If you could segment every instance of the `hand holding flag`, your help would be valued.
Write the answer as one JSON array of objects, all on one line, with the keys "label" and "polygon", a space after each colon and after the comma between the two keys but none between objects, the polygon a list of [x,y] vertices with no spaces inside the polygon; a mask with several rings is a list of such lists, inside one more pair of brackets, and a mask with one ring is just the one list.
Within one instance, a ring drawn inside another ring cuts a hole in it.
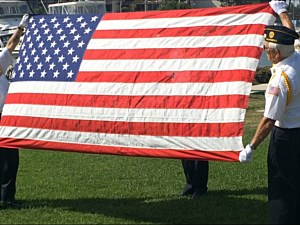
[{"label": "hand holding flag", "polygon": [[271,7],[274,11],[275,12],[279,15],[284,12],[287,12],[287,8],[288,6],[286,2],[284,1],[273,0],[269,2],[269,3]]},{"label": "hand holding flag", "polygon": [[29,14],[24,14],[20,22],[19,27],[22,29],[26,28],[28,26]]},{"label": "hand holding flag", "polygon": [[250,146],[249,144],[240,152],[239,157],[239,161],[242,162],[251,162],[253,158],[253,150]]}]

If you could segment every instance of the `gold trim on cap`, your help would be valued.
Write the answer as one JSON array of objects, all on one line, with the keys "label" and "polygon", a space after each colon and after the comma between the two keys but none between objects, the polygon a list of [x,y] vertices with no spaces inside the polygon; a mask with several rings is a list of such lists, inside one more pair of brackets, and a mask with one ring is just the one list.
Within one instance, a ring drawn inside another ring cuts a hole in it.
[{"label": "gold trim on cap", "polygon": [[287,34],[294,37],[294,38],[298,39],[298,36],[294,35],[291,33],[286,32],[282,30],[267,28],[264,30],[269,30],[271,34],[272,31],[282,32],[281,33]]}]

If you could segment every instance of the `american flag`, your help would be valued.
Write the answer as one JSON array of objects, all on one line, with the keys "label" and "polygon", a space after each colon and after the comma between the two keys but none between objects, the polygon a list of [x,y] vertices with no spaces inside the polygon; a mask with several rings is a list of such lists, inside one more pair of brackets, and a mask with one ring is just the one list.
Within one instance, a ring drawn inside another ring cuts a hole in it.
[{"label": "american flag", "polygon": [[0,134],[0,146],[28,149],[41,149],[90,153],[135,156],[226,161],[238,161],[238,154],[243,148],[242,139],[245,115],[255,71],[262,53],[264,25],[275,23],[275,15],[268,3],[217,8],[123,13],[109,13],[102,15],[35,15],[31,16],[18,59],[14,68],[14,75],[2,114]]}]

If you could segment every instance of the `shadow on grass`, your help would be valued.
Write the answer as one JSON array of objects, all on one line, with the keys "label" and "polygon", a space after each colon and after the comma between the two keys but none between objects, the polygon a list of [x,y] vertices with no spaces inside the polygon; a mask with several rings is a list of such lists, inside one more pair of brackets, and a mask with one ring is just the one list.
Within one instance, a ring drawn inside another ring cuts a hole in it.
[{"label": "shadow on grass", "polygon": [[256,189],[234,191],[230,190],[214,191],[209,191],[206,195],[199,199],[195,200],[184,197],[173,196],[170,198],[144,198],[114,198],[110,197],[96,198],[62,199],[45,199],[29,201],[24,202],[26,208],[53,208],[67,211],[71,211],[90,214],[103,215],[108,217],[124,219],[138,223],[178,224],[266,224],[267,205],[266,201],[254,199],[252,195],[266,195],[266,188],[260,188]]}]

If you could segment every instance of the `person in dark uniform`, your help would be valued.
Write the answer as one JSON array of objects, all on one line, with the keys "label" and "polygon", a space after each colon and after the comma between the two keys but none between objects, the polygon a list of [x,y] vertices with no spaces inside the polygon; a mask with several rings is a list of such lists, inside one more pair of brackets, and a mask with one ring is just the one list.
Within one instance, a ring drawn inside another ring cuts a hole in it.
[{"label": "person in dark uniform", "polygon": [[192,199],[196,199],[200,197],[206,193],[208,189],[207,185],[208,181],[209,166],[209,162],[207,161],[193,160],[181,160],[184,172],[186,182],[185,186],[182,191],[179,195],[184,196],[188,196],[190,195]]},{"label": "person in dark uniform", "polygon": [[[0,178],[1,196],[0,194],[1,207],[18,207],[21,205],[15,201],[16,187],[16,180],[19,163],[19,153],[18,149],[4,148],[0,148]],[[26,13],[23,17],[18,28],[10,38],[7,43],[6,47],[0,52],[0,119],[9,85],[9,81],[5,74],[8,67],[14,63],[14,56],[13,58],[12,53],[20,41],[20,39],[23,34],[28,21],[28,16]]]},{"label": "person in dark uniform", "polygon": [[266,26],[264,34],[265,38],[264,48],[267,54],[269,60],[273,65],[271,69],[272,75],[269,81],[265,94],[265,108],[263,117],[258,126],[255,134],[251,141],[240,154],[239,158],[241,162],[251,161],[252,157],[252,153],[267,136],[271,133],[269,144],[267,161],[268,167],[268,194],[269,224],[300,224],[300,53],[294,51],[294,43],[299,37],[289,17],[286,9],[288,5],[283,1],[270,1],[271,8],[279,15],[283,26]]}]

